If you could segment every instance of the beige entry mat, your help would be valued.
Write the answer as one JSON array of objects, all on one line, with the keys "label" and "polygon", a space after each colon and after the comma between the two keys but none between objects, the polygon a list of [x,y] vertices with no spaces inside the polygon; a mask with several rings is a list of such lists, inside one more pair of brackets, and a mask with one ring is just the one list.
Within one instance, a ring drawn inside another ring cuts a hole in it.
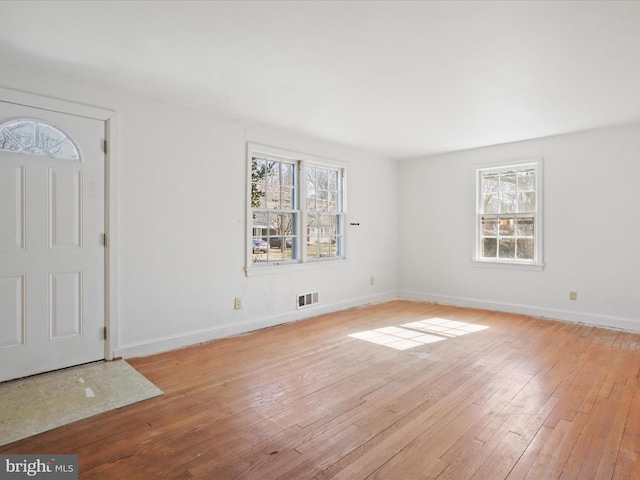
[{"label": "beige entry mat", "polygon": [[163,392],[127,363],[123,360],[97,362],[38,375],[22,379],[0,383],[0,445],[4,445],[72,422],[156,396],[161,395]]}]

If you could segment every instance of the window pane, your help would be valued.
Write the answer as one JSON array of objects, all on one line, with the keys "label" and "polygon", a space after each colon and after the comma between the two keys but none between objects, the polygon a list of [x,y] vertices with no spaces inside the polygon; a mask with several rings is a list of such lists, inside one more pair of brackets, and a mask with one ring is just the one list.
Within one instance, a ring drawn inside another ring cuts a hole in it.
[{"label": "window pane", "polygon": [[280,185],[280,162],[268,160],[266,166],[266,182],[271,185]]},{"label": "window pane", "polygon": [[502,193],[501,191],[500,198],[500,213],[516,213],[516,193]]},{"label": "window pane", "polygon": [[497,194],[499,190],[498,191],[499,181],[499,175],[495,173],[487,173],[482,175],[482,190],[483,194],[493,193]]},{"label": "window pane", "polygon": [[501,175],[500,180],[500,191],[501,195],[507,193],[516,193],[516,181],[517,177],[513,174],[509,174],[507,175]]},{"label": "window pane", "polygon": [[318,235],[319,244],[318,251],[319,257],[330,257],[332,252],[335,252],[335,238],[337,231],[337,220],[335,216],[331,215],[321,215],[319,218],[319,237]]},{"label": "window pane", "polygon": [[499,258],[504,259],[511,259],[515,258],[515,240],[512,238],[501,238],[499,241]]},{"label": "window pane", "polygon": [[327,215],[320,215],[319,218],[319,225],[323,230],[323,234],[326,234],[329,230],[330,229],[332,224],[331,220],[331,216]]},{"label": "window pane", "polygon": [[321,241],[319,245],[319,254],[318,256],[323,258],[325,257],[329,257],[330,255],[330,245],[329,240],[324,240],[326,241]]},{"label": "window pane", "polygon": [[525,191],[535,191],[535,170],[527,170],[518,174],[518,190],[522,192]]},{"label": "window pane", "polygon": [[337,171],[330,171],[329,174],[329,190],[336,191],[338,190],[339,184],[339,176],[338,178],[339,172]]},{"label": "window pane", "polygon": [[316,210],[316,173],[315,168],[308,167],[306,173],[306,183],[307,181],[306,190],[306,208],[310,210]]},{"label": "window pane", "polygon": [[265,208],[265,204],[266,192],[264,184],[258,184],[252,183],[251,199],[251,203],[253,208]]},{"label": "window pane", "polygon": [[289,163],[282,163],[281,170],[282,168],[282,185],[292,187],[294,184],[294,165]]},{"label": "window pane", "polygon": [[522,237],[522,236],[529,237],[533,236],[534,232],[534,217],[524,217],[522,218],[518,218],[516,222],[516,235]]},{"label": "window pane", "polygon": [[278,248],[269,248],[268,261],[271,262],[279,262],[283,260],[283,252]]},{"label": "window pane", "polygon": [[534,256],[534,242],[532,238],[518,238],[517,241],[517,258],[524,260],[533,260]]},{"label": "window pane", "polygon": [[57,145],[52,147],[49,152],[53,157],[72,160],[76,160],[80,159],[78,151],[73,143],[68,139],[67,139]]},{"label": "window pane", "polygon": [[317,173],[317,188],[323,190],[328,190],[328,170],[324,169],[316,169]]},{"label": "window pane", "polygon": [[324,212],[328,211],[328,192],[325,190],[320,190],[318,191],[317,202],[317,210],[320,211]]},{"label": "window pane", "polygon": [[268,216],[266,213],[258,212],[253,212],[252,234],[256,237],[260,237],[268,235]]},{"label": "window pane", "polygon": [[291,237],[287,237],[286,236],[284,245],[285,245],[283,252],[282,251],[283,256],[283,260],[291,260],[295,258],[293,247],[293,238]]},{"label": "window pane", "polygon": [[54,129],[47,125],[43,124],[39,124],[38,132],[37,145],[44,148],[45,150],[49,150],[55,146],[59,144],[66,138],[64,134],[56,129]]},{"label": "window pane", "polygon": [[294,197],[293,193],[294,191],[292,187],[284,186],[286,187],[282,187],[282,196],[281,209],[294,209]]},{"label": "window pane", "polygon": [[513,236],[514,232],[514,223],[515,223],[513,218],[502,218],[499,222],[499,234],[502,236]]},{"label": "window pane", "polygon": [[522,213],[526,213],[535,212],[535,192],[519,192],[518,212]]},{"label": "window pane", "polygon": [[316,210],[316,200],[315,195],[311,195],[307,194],[306,202],[306,206],[307,210],[311,210],[312,211]]},{"label": "window pane", "polygon": [[265,204],[265,197],[266,193],[265,182],[266,165],[265,160],[253,157],[252,159],[251,186],[251,204],[252,208],[264,208]]},{"label": "window pane", "polygon": [[0,131],[0,149],[8,151],[20,151],[22,147],[12,139],[9,135],[4,133]]},{"label": "window pane", "polygon": [[269,226],[268,237],[281,237],[284,235],[293,233],[292,232],[294,218],[293,214],[269,214]]},{"label": "window pane", "polygon": [[266,235],[276,235],[280,234],[281,230],[281,215],[269,213],[268,218],[269,221],[268,225],[269,229]]},{"label": "window pane", "polygon": [[332,257],[336,257],[337,256],[338,246],[338,241],[337,237],[332,237],[330,241],[328,256]]},{"label": "window pane", "polygon": [[306,235],[307,249],[307,257],[314,258],[318,256],[318,222],[317,215],[313,214],[307,214],[306,230],[305,235]]},{"label": "window pane", "polygon": [[495,258],[497,254],[497,238],[484,238],[482,244],[483,249],[482,253],[482,257],[489,258]]},{"label": "window pane", "polygon": [[295,214],[281,214],[282,224],[281,233],[285,235],[290,235],[295,234]]},{"label": "window pane", "polygon": [[313,213],[309,213],[307,216],[307,227],[310,228],[317,228],[318,223],[317,214]]},{"label": "window pane", "polygon": [[481,213],[485,213],[490,214],[495,213],[499,213],[499,209],[500,207],[497,194],[489,194],[483,196],[483,208]]},{"label": "window pane", "polygon": [[312,191],[315,189],[316,181],[316,169],[313,167],[307,167],[306,171],[307,189],[308,191]]},{"label": "window pane", "polygon": [[6,128],[10,131],[14,138],[24,146],[29,146],[36,145],[35,138],[35,124],[32,122],[18,122]]},{"label": "window pane", "polygon": [[482,223],[482,236],[497,236],[498,232],[498,218],[489,218],[483,217],[481,221]]},{"label": "window pane", "polygon": [[334,212],[337,211],[338,206],[337,199],[337,192],[333,191],[329,191],[328,206],[328,211]]},{"label": "window pane", "polygon": [[267,243],[262,237],[255,235],[255,232],[262,232],[262,229],[258,228],[259,229],[254,229],[254,235],[252,238],[252,263],[262,263],[267,262],[269,248]]},{"label": "window pane", "polygon": [[280,195],[281,191],[279,186],[270,184],[267,186],[266,197],[266,208],[271,209],[279,209],[281,204],[280,201]]},{"label": "window pane", "polygon": [[253,252],[251,256],[251,260],[253,264],[256,264],[267,263],[267,254],[265,253],[257,253]]}]

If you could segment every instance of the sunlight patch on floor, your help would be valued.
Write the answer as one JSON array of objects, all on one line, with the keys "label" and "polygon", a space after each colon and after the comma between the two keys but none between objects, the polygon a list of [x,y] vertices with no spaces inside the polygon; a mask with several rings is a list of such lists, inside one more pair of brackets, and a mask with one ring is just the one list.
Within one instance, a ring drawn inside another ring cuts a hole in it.
[{"label": "sunlight patch on floor", "polygon": [[490,328],[486,326],[458,321],[439,318],[432,318],[395,326],[391,326],[349,334],[350,337],[393,348],[399,350],[405,350],[422,345],[443,341],[449,338],[458,337]]}]

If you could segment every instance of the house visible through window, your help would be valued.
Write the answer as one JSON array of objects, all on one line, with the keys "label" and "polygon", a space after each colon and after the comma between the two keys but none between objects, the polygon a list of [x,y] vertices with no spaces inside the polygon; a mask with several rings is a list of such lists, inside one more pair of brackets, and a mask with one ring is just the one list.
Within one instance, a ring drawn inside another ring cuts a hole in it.
[{"label": "house visible through window", "polygon": [[250,178],[250,260],[249,265],[277,265],[339,258],[343,257],[344,189],[344,169],[322,162],[315,158],[258,146],[250,144],[249,151],[251,173]]},{"label": "house visible through window", "polygon": [[542,256],[541,233],[542,224],[541,219],[541,160],[532,162],[477,169],[477,197],[475,261],[540,265]]}]

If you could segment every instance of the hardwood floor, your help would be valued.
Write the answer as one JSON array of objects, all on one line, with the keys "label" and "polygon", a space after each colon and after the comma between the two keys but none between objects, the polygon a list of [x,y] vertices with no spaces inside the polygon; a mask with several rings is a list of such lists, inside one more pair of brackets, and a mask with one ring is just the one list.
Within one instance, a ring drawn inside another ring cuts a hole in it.
[{"label": "hardwood floor", "polygon": [[[81,479],[193,478],[212,479],[407,479],[640,479],[640,348],[639,334],[516,315],[399,300],[345,311],[149,357],[128,360],[166,394],[1,447],[0,453],[78,453]],[[378,343],[348,336],[367,331],[366,336]],[[399,328],[370,333],[393,325]]]}]

